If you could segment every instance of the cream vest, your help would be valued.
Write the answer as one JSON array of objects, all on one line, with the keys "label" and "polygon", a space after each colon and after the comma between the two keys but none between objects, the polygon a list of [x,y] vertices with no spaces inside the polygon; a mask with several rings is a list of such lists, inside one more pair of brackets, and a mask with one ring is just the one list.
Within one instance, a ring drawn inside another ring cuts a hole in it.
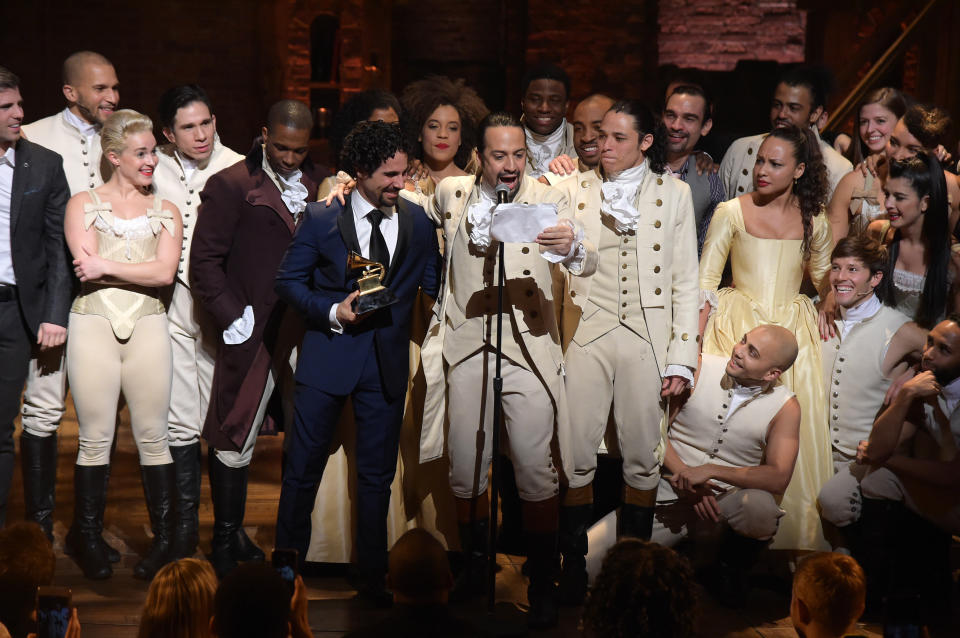
[{"label": "cream vest", "polygon": [[573,339],[579,346],[584,346],[620,325],[624,325],[645,340],[650,341],[640,296],[636,232],[618,233],[614,227],[612,220],[605,215],[601,215],[602,221],[599,245],[599,261],[589,289],[589,296]]},{"label": "cream vest", "polygon": [[154,190],[159,196],[173,203],[179,209],[183,222],[183,242],[177,278],[180,283],[189,287],[189,258],[193,232],[197,221],[197,211],[200,201],[200,194],[210,176],[244,159],[242,155],[224,146],[215,137],[213,153],[207,162],[196,168],[188,180],[180,162],[175,155],[173,145],[166,145],[158,150],[158,163],[153,176]]},{"label": "cream vest", "polygon": [[23,134],[29,140],[56,152],[61,156],[71,195],[100,186],[103,182],[100,169],[101,155],[100,134],[94,135],[89,143],[79,130],[67,122],[62,111],[22,127]]},{"label": "cream vest", "polygon": [[894,309],[884,305],[877,313],[852,327],[846,338],[841,339],[842,321],[836,321],[837,335],[822,345],[822,359],[829,403],[829,423],[832,446],[850,457],[856,454],[859,441],[868,439],[875,419],[883,404],[884,397],[892,381],[883,375],[883,362],[890,343],[899,328],[911,319]]},{"label": "cream vest", "polygon": [[[725,374],[727,358],[703,353],[699,375],[694,391],[678,414],[668,430],[668,438],[680,459],[689,466],[699,466],[709,463],[730,467],[755,467],[763,463],[769,426],[784,404],[795,395],[781,384],[742,403],[727,417],[729,403],[733,396],[733,383]],[[665,501],[677,498],[667,481],[661,481],[657,501]],[[719,481],[714,481],[724,487],[732,487]]]}]

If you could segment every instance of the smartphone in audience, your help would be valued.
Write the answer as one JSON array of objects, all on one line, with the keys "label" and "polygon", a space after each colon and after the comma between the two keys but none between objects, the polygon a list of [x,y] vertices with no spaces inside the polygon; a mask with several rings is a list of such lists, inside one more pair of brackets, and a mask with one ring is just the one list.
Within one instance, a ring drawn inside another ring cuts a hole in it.
[{"label": "smartphone in audience", "polygon": [[62,587],[48,587],[40,586],[37,591],[36,615],[37,621],[37,638],[65,638],[71,614],[71,589]]}]

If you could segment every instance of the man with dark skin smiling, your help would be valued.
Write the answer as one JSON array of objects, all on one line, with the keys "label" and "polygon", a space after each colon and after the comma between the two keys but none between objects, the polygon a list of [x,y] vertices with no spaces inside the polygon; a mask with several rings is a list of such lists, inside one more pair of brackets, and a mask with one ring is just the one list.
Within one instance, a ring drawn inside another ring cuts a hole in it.
[{"label": "man with dark skin smiling", "polygon": [[[851,162],[838,153],[831,145],[820,139],[816,126],[826,105],[827,94],[823,72],[805,67],[796,67],[783,74],[774,92],[771,104],[770,117],[771,128],[783,127],[789,124],[811,127],[818,138],[821,153],[827,169],[831,195],[841,178],[853,169]],[[727,197],[732,198],[754,190],[752,175],[757,151],[766,134],[737,139],[726,152],[720,166],[720,175]]]},{"label": "man with dark skin smiling", "polygon": [[221,577],[243,560],[262,560],[264,556],[243,531],[247,476],[256,436],[265,417],[267,403],[275,386],[279,370],[288,364],[290,346],[299,340],[300,329],[280,326],[286,310],[274,291],[275,274],[302,214],[323,176],[307,158],[313,121],[308,106],[292,99],[275,103],[268,112],[266,126],[245,159],[211,177],[203,190],[189,259],[191,291],[211,317],[217,332],[218,344],[209,404],[202,434],[210,447],[209,470],[215,517],[211,561]]},{"label": "man with dark skin smiling", "polygon": [[[515,466],[530,573],[528,622],[533,627],[552,627],[558,622],[552,572],[557,548],[558,498],[563,461],[554,452],[565,454],[568,426],[558,319],[565,268],[575,275],[588,273],[596,255],[580,241],[566,196],[523,173],[527,161],[523,127],[508,113],[494,113],[483,120],[478,129],[481,176],[449,177],[439,184],[433,204],[445,236],[446,275],[440,301],[421,352],[427,387],[421,438],[421,463],[441,457],[446,446],[450,464],[450,482],[456,501],[460,538],[466,560],[465,572],[454,592],[483,594],[489,519],[487,472],[490,463],[497,308],[498,243],[489,233],[498,184],[506,185],[513,203],[554,205],[559,223],[542,230],[534,243],[505,243],[505,272],[502,352],[503,412],[507,435],[503,441]],[[450,422],[444,442],[444,417]]]},{"label": "man with dark skin smiling", "polygon": [[526,161],[526,172],[536,179],[548,172],[550,161],[563,154],[576,159],[577,153],[573,138],[574,132],[573,127],[565,118],[569,102],[570,80],[566,72],[552,64],[543,64],[533,68],[524,76],[522,85],[523,95],[521,103],[523,129],[525,134],[527,154]]},{"label": "man with dark skin smiling", "polygon": [[554,185],[580,172],[587,172],[596,168],[600,161],[599,128],[604,115],[614,103],[613,99],[601,94],[593,94],[579,102],[573,113],[573,140],[576,156],[560,155],[549,163],[549,171],[539,178],[542,183]]},{"label": "man with dark skin smiling", "polygon": [[[119,100],[119,87],[116,73],[110,61],[100,54],[89,51],[79,51],[67,57],[62,66],[62,92],[67,104],[63,111],[23,126],[21,132],[23,137],[60,155],[71,195],[102,185],[100,131],[103,122],[116,110]],[[67,385],[64,362],[65,347],[35,349],[30,361],[22,410],[21,458],[24,480],[27,517],[39,523],[49,532],[55,500],[57,460],[57,433],[65,408]],[[112,548],[107,548],[111,561],[118,562],[121,556]],[[67,545],[69,549],[72,536],[68,536]]]},{"label": "man with dark skin smiling", "polygon": [[196,225],[200,193],[211,176],[243,159],[242,155],[222,145],[216,133],[216,121],[207,94],[198,85],[184,85],[170,88],[161,96],[158,110],[163,134],[169,143],[158,149],[154,180],[156,191],[179,208],[183,221],[183,241],[181,258],[167,308],[173,356],[173,382],[168,420],[168,433],[177,484],[177,519],[172,550],[176,559],[194,555],[198,541],[198,513],[201,483],[201,453],[200,434],[209,398],[218,339],[210,318],[192,296],[189,279],[190,249]]}]

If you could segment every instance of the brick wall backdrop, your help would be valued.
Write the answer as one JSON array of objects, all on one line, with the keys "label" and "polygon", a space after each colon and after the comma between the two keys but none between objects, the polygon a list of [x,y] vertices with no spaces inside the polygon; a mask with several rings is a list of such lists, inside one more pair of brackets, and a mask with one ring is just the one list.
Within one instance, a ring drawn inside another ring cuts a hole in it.
[{"label": "brick wall backdrop", "polygon": [[806,12],[797,8],[797,0],[661,0],[659,10],[659,63],[717,71],[733,70],[738,60],[774,60],[782,63],[802,62],[805,57]]}]

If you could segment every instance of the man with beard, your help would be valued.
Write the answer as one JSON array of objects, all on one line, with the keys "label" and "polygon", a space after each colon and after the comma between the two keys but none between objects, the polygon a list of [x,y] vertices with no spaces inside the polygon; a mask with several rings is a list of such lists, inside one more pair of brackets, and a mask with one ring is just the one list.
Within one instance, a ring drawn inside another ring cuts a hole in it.
[{"label": "man with beard", "polygon": [[[278,510],[277,547],[296,549],[304,560],[310,540],[311,514],[343,407],[348,398],[352,401],[356,425],[357,509],[357,557],[361,579],[360,595],[378,605],[390,604],[384,581],[387,567],[387,516],[391,485],[396,471],[400,429],[407,389],[412,310],[419,291],[435,299],[438,292],[441,260],[435,227],[422,208],[399,198],[408,161],[408,150],[400,126],[381,122],[361,122],[345,139],[339,164],[357,179],[356,188],[343,206],[312,203],[283,261],[276,279],[276,291],[308,324],[296,371],[295,417],[288,447]],[[346,265],[351,252],[385,266],[383,284],[399,299],[393,305],[357,315],[356,271]]]},{"label": "man with beard", "polygon": [[671,175],[685,182],[690,186],[694,209],[698,239],[698,254],[702,249],[703,242],[716,205],[727,199],[723,184],[718,174],[711,170],[700,172],[697,166],[697,158],[694,150],[701,138],[709,133],[712,127],[712,105],[704,90],[700,86],[686,84],[675,87],[667,99],[662,117],[666,132],[667,168]]},{"label": "man with beard", "polygon": [[[63,111],[21,127],[23,136],[32,142],[53,150],[62,157],[63,169],[72,195],[102,185],[106,176],[101,174],[100,130],[103,123],[116,110],[119,99],[118,81],[113,65],[103,55],[89,51],[79,51],[67,57],[62,66],[62,91],[68,105]],[[36,350],[31,358],[23,400],[22,415],[21,455],[27,519],[36,521],[51,535],[54,508],[57,462],[57,431],[65,409],[67,379],[64,366],[65,347]],[[120,554],[113,548],[105,547],[111,562],[120,561]],[[68,536],[68,552],[72,538]]]},{"label": "man with beard", "polygon": [[523,130],[525,135],[527,155],[526,162],[526,172],[535,179],[549,172],[549,162],[563,154],[576,159],[577,153],[573,140],[574,128],[565,118],[569,102],[570,80],[565,71],[552,64],[541,64],[528,71],[522,82],[523,97],[521,102]]},{"label": "man with beard", "polygon": [[859,442],[869,438],[875,418],[883,409],[890,386],[907,368],[909,360],[919,360],[927,334],[905,315],[883,302],[877,293],[888,294],[889,287],[881,286],[887,264],[887,253],[878,243],[862,235],[851,235],[840,240],[833,251],[830,282],[840,310],[835,323],[835,335],[822,345],[824,377],[828,393],[833,460],[835,475],[821,489],[818,500],[827,538],[835,549],[848,547],[849,537],[857,532],[862,501],[859,484],[868,467],[855,461]]},{"label": "man with beard", "polygon": [[210,176],[242,160],[243,156],[221,144],[216,132],[216,120],[207,94],[198,85],[183,85],[169,89],[161,96],[158,109],[163,134],[169,143],[158,149],[153,185],[160,195],[177,206],[183,218],[183,240],[181,258],[167,308],[173,356],[173,382],[168,420],[168,432],[177,485],[177,519],[171,552],[174,559],[194,555],[198,541],[198,511],[201,483],[200,434],[209,401],[217,343],[216,330],[206,312],[195,301],[190,289],[189,272],[191,242],[196,225],[200,194]]},{"label": "man with beard", "polygon": [[[829,187],[831,196],[840,179],[853,169],[851,162],[838,153],[831,145],[820,139],[816,125],[826,107],[827,93],[825,71],[804,67],[797,67],[787,71],[781,78],[775,89],[770,109],[770,124],[772,128],[780,128],[792,124],[802,127],[809,126],[817,137],[824,162],[827,168]],[[720,175],[727,197],[732,198],[753,191],[753,169],[760,144],[766,134],[740,138],[732,143],[724,156],[720,166]]]},{"label": "man with beard", "polygon": [[505,272],[502,347],[503,413],[507,436],[504,440],[515,465],[530,572],[528,624],[533,627],[555,626],[558,616],[552,577],[557,545],[559,476],[556,450],[564,451],[568,427],[558,315],[564,281],[563,263],[574,274],[589,274],[590,263],[596,264],[596,255],[577,239],[567,197],[524,173],[527,160],[523,127],[508,113],[495,113],[484,119],[478,130],[481,176],[451,177],[440,182],[435,197],[435,212],[444,227],[447,272],[441,298],[421,353],[427,386],[421,442],[421,463],[441,457],[444,451],[444,419],[450,420],[446,444],[450,465],[450,482],[456,501],[460,538],[467,564],[455,590],[463,594],[483,592],[489,519],[487,473],[490,463],[497,318],[498,242],[489,235],[498,184],[508,187],[508,198],[516,203],[554,205],[558,211],[559,223],[541,231],[535,242],[505,244]]},{"label": "man with beard", "polygon": [[283,326],[285,308],[273,290],[276,271],[309,199],[313,196],[322,177],[307,158],[313,121],[308,107],[299,101],[283,100],[270,107],[265,128],[245,159],[211,177],[203,190],[190,255],[191,290],[212,318],[219,337],[209,404],[202,434],[210,445],[209,470],[215,517],[211,561],[221,577],[243,560],[264,560],[263,552],[246,536],[243,527],[248,471],[257,434],[265,417],[268,400],[302,330],[296,326]]}]

